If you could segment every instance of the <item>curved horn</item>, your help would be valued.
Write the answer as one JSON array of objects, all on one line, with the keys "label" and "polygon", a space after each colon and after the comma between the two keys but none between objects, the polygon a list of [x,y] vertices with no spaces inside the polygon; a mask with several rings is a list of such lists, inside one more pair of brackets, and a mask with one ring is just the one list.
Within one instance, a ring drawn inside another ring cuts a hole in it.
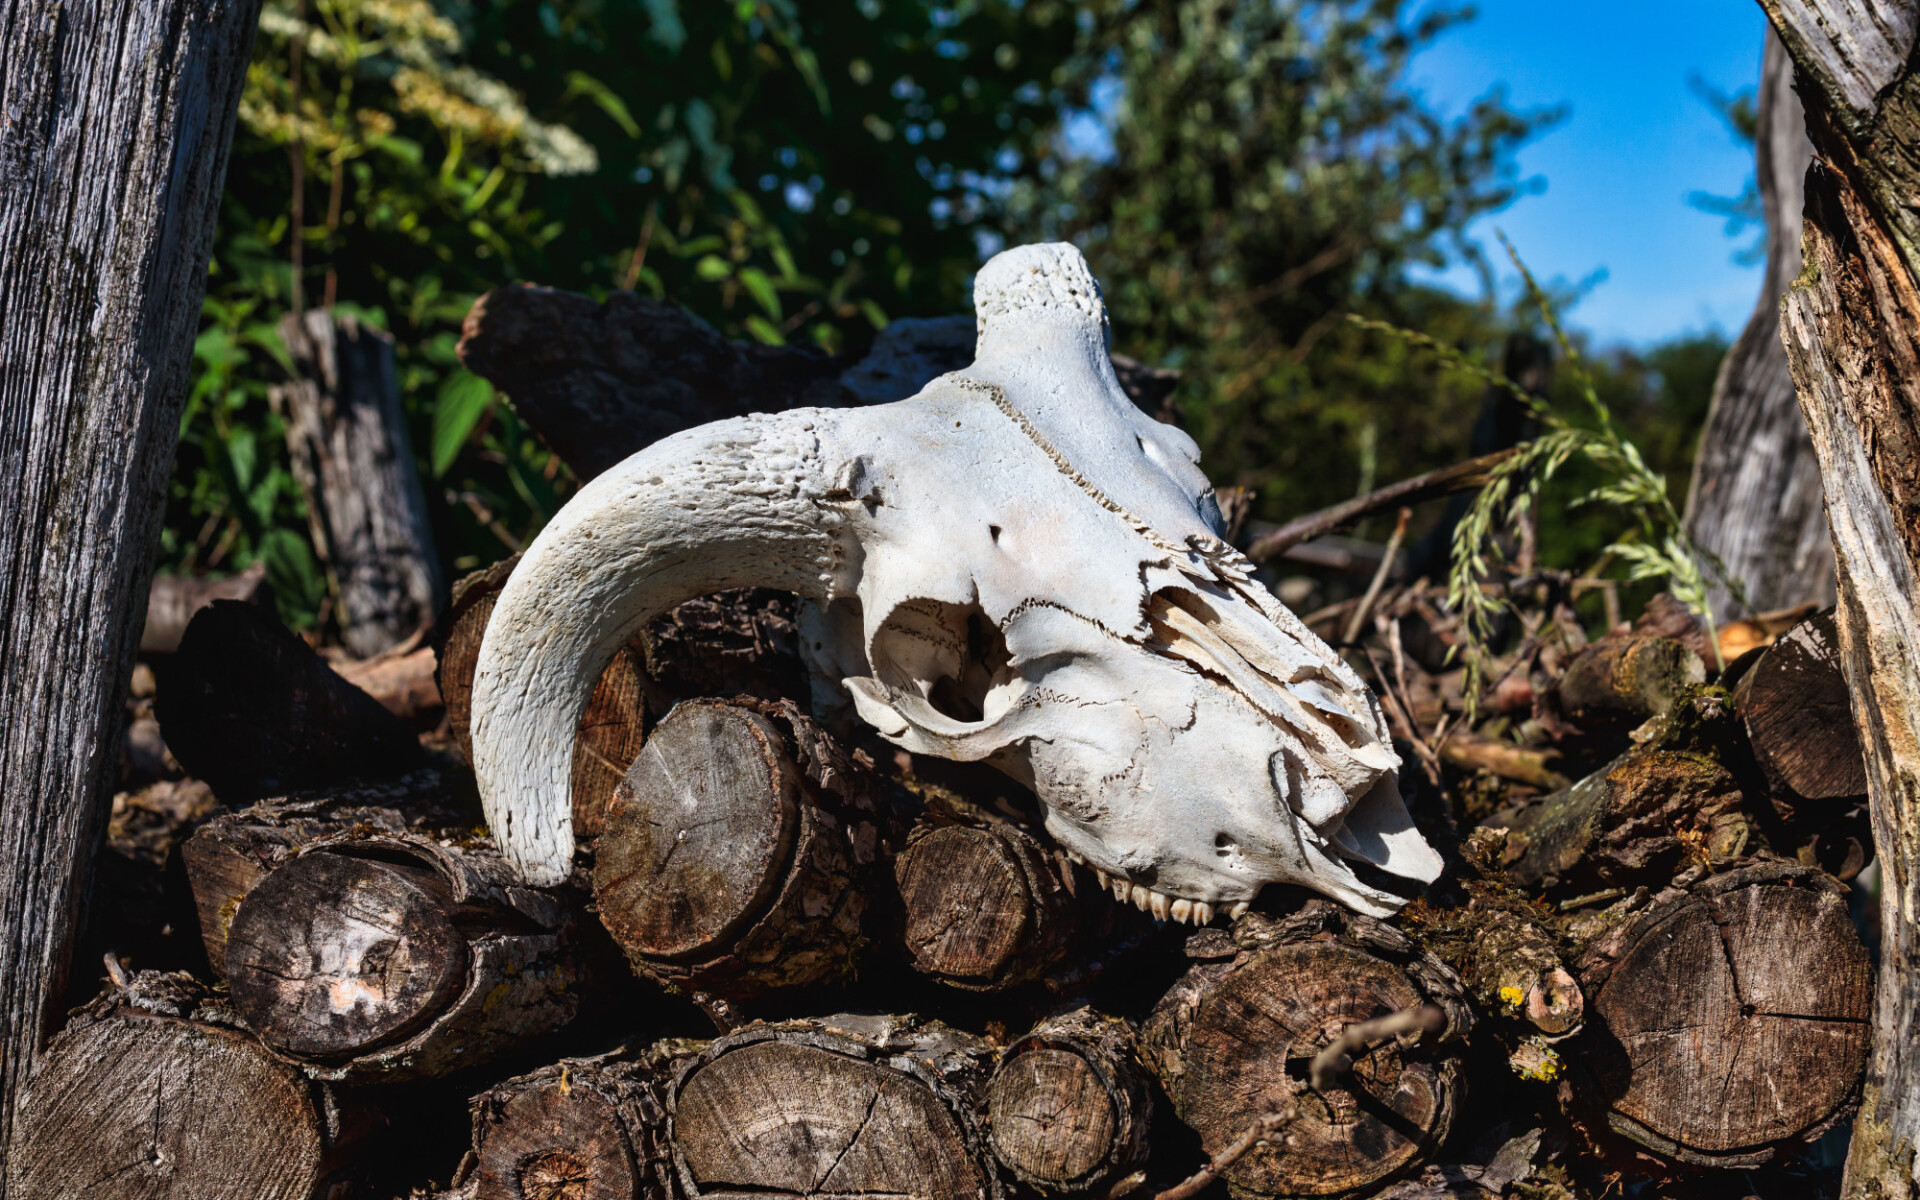
[{"label": "curved horn", "polygon": [[472,758],[487,819],[503,854],[524,879],[540,886],[560,883],[570,872],[573,849],[570,788],[575,732],[593,684],[619,647],[654,617],[695,596],[756,584],[823,598],[835,561],[836,510],[819,503],[830,490],[823,442],[835,415],[817,409],[775,415],[758,415],[702,427],[661,440],[591,481],[567,503],[534,541],[499,596],[484,635],[472,684]]}]

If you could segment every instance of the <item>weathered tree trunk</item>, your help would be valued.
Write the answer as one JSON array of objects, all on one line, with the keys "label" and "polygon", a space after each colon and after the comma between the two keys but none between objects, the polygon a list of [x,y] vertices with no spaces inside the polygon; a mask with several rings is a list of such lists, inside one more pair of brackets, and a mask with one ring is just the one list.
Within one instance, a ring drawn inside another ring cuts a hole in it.
[{"label": "weathered tree trunk", "polygon": [[678,1071],[669,1095],[670,1131],[677,1179],[687,1200],[747,1194],[846,1196],[863,1195],[982,1198],[1002,1196],[978,1115],[993,1057],[986,1044],[950,1028],[887,1016],[843,1016],[756,1026],[717,1040]]},{"label": "weathered tree trunk", "polygon": [[522,887],[486,838],[443,841],[406,830],[396,809],[267,804],[211,822],[189,842],[188,857],[210,952],[223,968],[238,1012],[262,1039],[321,1079],[354,1083],[433,1077],[486,1060],[534,1036],[551,1032],[570,1022],[580,1007],[583,970],[576,939],[577,904],[564,895]]},{"label": "weathered tree trunk", "polygon": [[144,972],[78,1011],[46,1051],[20,1110],[7,1170],[10,1193],[25,1200],[149,1200],[164,1196],[202,1200],[325,1200],[371,1126],[365,1108],[279,1059],[242,1026],[234,1013],[188,976]]},{"label": "weathered tree trunk", "polygon": [[567,1060],[498,1084],[472,1099],[473,1157],[468,1195],[474,1200],[667,1200],[673,1195],[666,1137],[665,1091],[675,1052],[698,1048],[671,1046],[630,1059],[617,1055]]},{"label": "weathered tree trunk", "polygon": [[166,483],[171,468],[227,153],[259,9],[256,0],[61,4],[6,0],[0,15],[0,303],[0,614],[0,940],[0,1146],[13,1123],[13,1098],[49,1029],[65,980],[91,853],[117,766],[112,748],[142,619]]},{"label": "weathered tree trunk", "polygon": [[1057,964],[1067,952],[1078,926],[1076,901],[1064,876],[1073,869],[1062,857],[1020,829],[1003,824],[927,824],[910,834],[893,867],[902,905],[901,935],[914,968],[947,984],[971,990],[996,991],[1035,980]]},{"label": "weathered tree trunk", "polygon": [[188,772],[208,782],[225,804],[234,805],[347,780],[399,774],[421,763],[421,749],[413,732],[386,708],[334,672],[306,643],[287,629],[269,608],[235,601],[216,601],[196,614],[159,683],[154,707],[168,746]]},{"label": "weathered tree trunk", "polygon": [[1849,921],[1842,885],[1799,864],[1769,862],[1709,876],[1697,870],[1635,913],[1630,903],[1581,960],[1580,975],[1590,997],[1589,1028],[1576,1047],[1575,1103],[1595,1110],[1613,1131],[1663,1155],[1698,1165],[1733,1167],[1764,1163],[1786,1146],[1812,1141],[1852,1111],[1868,1050],[1871,974],[1867,953]]},{"label": "weathered tree trunk", "polygon": [[[1379,1183],[1428,1159],[1449,1134],[1462,1085],[1461,1043],[1473,1020],[1454,974],[1391,927],[1314,899],[1293,916],[1277,922],[1255,912],[1237,921],[1232,932],[1205,929],[1188,940],[1188,955],[1202,960],[1163,998],[1142,1030],[1143,1057],[1157,1073],[1182,1121],[1195,1129],[1208,1156],[1217,1155],[1265,1116],[1285,1116],[1284,1135],[1237,1160],[1221,1176],[1239,1192],[1267,1196],[1340,1196]],[[1323,1094],[1308,1086],[1308,1064],[1352,1025],[1425,1005],[1439,1005],[1446,1021],[1438,1036],[1388,1039],[1355,1055],[1350,1072]]]},{"label": "weathered tree trunk", "polygon": [[1001,1164],[1026,1184],[1050,1194],[1089,1193],[1107,1187],[1141,1165],[1146,1159],[1153,1105],[1144,1072],[1137,1061],[1134,1031],[1125,1020],[1082,1007],[1047,1019],[1005,1049],[989,1086],[987,1108],[991,1148]]},{"label": "weathered tree trunk", "polygon": [[739,1003],[774,989],[818,982],[847,974],[862,943],[861,918],[867,904],[860,885],[880,850],[871,775],[789,704],[756,710],[719,700],[682,703],[654,732],[607,808],[604,830],[595,845],[594,898],[602,921],[639,972],[667,986]]},{"label": "weathered tree trunk", "polygon": [[1840,4],[1835,0],[1765,0],[1763,5],[1794,62],[1816,156],[1807,176],[1803,267],[1783,305],[1782,332],[1794,381],[1819,461],[1836,557],[1841,655],[1866,756],[1870,808],[1882,878],[1880,983],[1875,1008],[1875,1044],[1848,1169],[1850,1196],[1904,1198],[1920,1195],[1920,820],[1920,618],[1915,603],[1920,554],[1920,288],[1915,285],[1920,256],[1920,163],[1910,151],[1920,133],[1920,76],[1911,63],[1920,11],[1905,3]]},{"label": "weathered tree trunk", "polygon": [[282,319],[280,330],[300,377],[271,391],[272,402],[286,424],[291,463],[307,504],[314,544],[338,588],[342,642],[356,656],[370,659],[431,624],[445,589],[398,388],[392,338],[350,316],[318,308]]},{"label": "weathered tree trunk", "polygon": [[[1819,467],[1798,406],[1780,338],[1780,300],[1801,268],[1800,234],[1804,176],[1812,153],[1801,103],[1793,89],[1794,64],[1771,29],[1762,56],[1754,169],[1766,222],[1766,263],[1759,297],[1748,323],[1722,362],[1696,456],[1685,516],[1686,530],[1702,546],[1719,557],[1732,577],[1741,582],[1755,612],[1814,601],[1824,606],[1834,603],[1833,552],[1827,529]],[[1710,603],[1719,622],[1745,615],[1724,585],[1710,587]]]}]

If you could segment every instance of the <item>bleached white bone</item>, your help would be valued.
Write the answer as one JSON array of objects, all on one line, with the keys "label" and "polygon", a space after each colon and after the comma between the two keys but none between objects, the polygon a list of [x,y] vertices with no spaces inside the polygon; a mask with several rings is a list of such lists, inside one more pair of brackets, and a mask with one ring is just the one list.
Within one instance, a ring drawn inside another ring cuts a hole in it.
[{"label": "bleached white bone", "polygon": [[1217,537],[1218,513],[1191,439],[1141,413],[1120,390],[1107,355],[1105,310],[1084,260],[1071,245],[1034,245],[997,255],[976,278],[977,360],[900,403],[851,410],[802,410],[717,423],[657,442],[586,485],[534,541],[498,599],[481,647],[471,701],[474,762],[489,821],[507,857],[530,882],[552,884],[568,874],[573,850],[569,792],[574,732],[590,688],[617,648],[654,617],[693,596],[750,584],[793,590],[810,604],[802,626],[815,675],[889,741],[915,752],[991,763],[1031,786],[1048,808],[1047,830],[1126,900],[1195,918],[1245,904],[1270,882],[1301,884],[1375,915],[1393,911],[1402,897],[1362,881],[1349,862],[1428,882],[1442,863],[1410,823],[1377,701],[1351,669],[1250,575],[1250,564]]}]

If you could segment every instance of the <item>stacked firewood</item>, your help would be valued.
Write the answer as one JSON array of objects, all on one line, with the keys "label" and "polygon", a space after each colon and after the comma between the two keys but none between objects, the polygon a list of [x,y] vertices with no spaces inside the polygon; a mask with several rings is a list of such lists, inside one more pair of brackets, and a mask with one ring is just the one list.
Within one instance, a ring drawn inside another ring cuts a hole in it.
[{"label": "stacked firewood", "polygon": [[[924,759],[813,719],[789,596],[752,590],[693,600],[645,629],[606,669],[579,724],[573,771],[578,867],[563,886],[532,889],[509,873],[483,824],[465,756],[473,664],[510,560],[461,580],[432,635],[368,663],[330,662],[238,588],[200,607],[137,678],[126,760],[88,935],[107,986],[76,1008],[38,1067],[7,1162],[9,1197],[380,1197],[435,1194],[525,1200],[748,1196],[1575,1197],[1599,1194],[1818,1197],[1834,1190],[1827,1135],[1853,1114],[1868,1046],[1872,963],[1855,923],[1873,852],[1860,809],[1864,776],[1827,614],[1774,614],[1710,634],[1665,599],[1591,643],[1573,608],[1583,581],[1544,574],[1509,585],[1515,616],[1483,701],[1467,704],[1452,617],[1428,584],[1382,585],[1309,617],[1371,680],[1392,723],[1416,820],[1450,865],[1435,886],[1386,922],[1286,888],[1196,932],[1120,902],[1048,840],[1029,792],[982,767]],[[772,370],[764,357],[725,360],[727,371]]]}]

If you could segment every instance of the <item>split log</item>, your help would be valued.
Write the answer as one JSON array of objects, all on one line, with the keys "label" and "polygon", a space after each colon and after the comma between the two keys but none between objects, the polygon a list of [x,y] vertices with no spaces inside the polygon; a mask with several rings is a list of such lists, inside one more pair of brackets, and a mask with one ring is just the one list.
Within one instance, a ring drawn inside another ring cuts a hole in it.
[{"label": "split log", "polygon": [[342,642],[358,658],[374,658],[432,624],[445,585],[401,403],[391,336],[343,313],[318,308],[283,318],[278,328],[296,370],[294,381],[270,389],[270,400],[285,423],[292,471],[305,499],[315,548],[336,586]]},{"label": "split log", "polygon": [[146,617],[139,648],[142,655],[169,655],[176,651],[189,623],[199,610],[216,600],[233,600],[271,606],[275,593],[267,582],[264,563],[257,562],[252,566],[232,576],[216,579],[186,576],[156,575],[150,584]]},{"label": "split log", "polygon": [[1557,687],[1561,712],[1577,723],[1623,723],[1631,725],[1668,712],[1687,687],[1704,682],[1705,669],[1700,657],[1676,640],[1656,636],[1630,635],[1606,637],[1586,648],[1570,662]]},{"label": "split log", "polygon": [[[1264,1196],[1323,1196],[1349,1194],[1411,1169],[1428,1158],[1449,1134],[1462,1083],[1461,1045],[1473,1018],[1454,974],[1390,927],[1315,899],[1283,921],[1250,912],[1228,931],[1205,929],[1188,940],[1188,955],[1201,960],[1158,1004],[1141,1032],[1142,1057],[1159,1077],[1181,1120],[1198,1131],[1205,1154],[1217,1155],[1262,1117],[1288,1114],[1284,1136],[1243,1156],[1222,1173],[1237,1194]],[[1389,1039],[1354,1056],[1351,1071],[1322,1095],[1307,1084],[1308,1065],[1352,1025],[1427,1005],[1440,1007],[1445,1025],[1437,1036]]]},{"label": "split log", "polygon": [[1077,929],[1077,905],[1071,889],[1071,865],[1020,828],[999,821],[991,824],[924,824],[910,834],[893,867],[901,902],[903,944],[916,970],[952,986],[976,991],[999,991],[1038,979],[1065,957]]},{"label": "split log", "polygon": [[1563,791],[1495,813],[1482,823],[1483,828],[1507,831],[1503,863],[1515,881],[1529,888],[1591,891],[1614,886],[1657,885],[1687,865],[1725,860],[1743,853],[1752,832],[1739,783],[1713,757],[1693,752],[1646,747],[1632,750]]},{"label": "split log", "polygon": [[[336,810],[297,805],[263,806],[213,822],[190,843],[190,863],[198,857],[202,920],[225,929],[218,951],[237,1011],[263,1039],[319,1079],[353,1083],[431,1078],[483,1061],[570,1022],[580,1009],[582,972],[576,934],[576,905],[566,895],[523,888],[487,838],[442,841],[402,829],[397,812],[375,808]],[[236,898],[222,894],[250,870],[259,877]]]},{"label": "split log", "polygon": [[1145,1163],[1153,1106],[1144,1073],[1137,1062],[1134,1032],[1125,1020],[1081,1008],[1048,1018],[1003,1050],[988,1089],[987,1108],[991,1147],[998,1161],[1019,1180],[1048,1194],[1090,1193],[1103,1189]]},{"label": "split log", "polygon": [[353,779],[403,773],[422,762],[422,752],[412,730],[365,693],[345,681],[265,607],[233,601],[216,601],[195,616],[167,670],[162,673],[154,705],[167,745],[189,774],[209,782],[223,802],[233,805]]},{"label": "split log", "polygon": [[[1815,599],[1823,606],[1834,603],[1833,556],[1817,462],[1796,398],[1780,336],[1780,300],[1801,268],[1801,220],[1803,181],[1812,152],[1801,103],[1793,88],[1794,65],[1771,28],[1765,39],[1757,101],[1754,174],[1765,219],[1766,263],[1758,298],[1750,319],[1720,365],[1695,459],[1684,521],[1689,536],[1723,562],[1729,575],[1742,583],[1747,603],[1757,612]],[[1709,603],[1721,623],[1744,614],[1724,585],[1709,582]]]},{"label": "split log", "polygon": [[342,660],[334,663],[333,668],[344,680],[365,692],[383,707],[417,731],[426,732],[438,726],[445,712],[436,681],[437,661],[432,647],[423,645],[415,649],[398,652],[367,660]]},{"label": "split log", "polygon": [[473,1155],[459,1194],[481,1200],[668,1200],[673,1194],[666,1134],[665,1083],[671,1077],[672,1051],[688,1049],[671,1045],[631,1059],[617,1054],[588,1059],[569,1059],[496,1085],[472,1099]]},{"label": "split log", "polygon": [[1762,6],[1792,59],[1815,153],[1805,184],[1803,264],[1782,305],[1782,339],[1820,469],[1836,563],[1840,655],[1866,757],[1870,812],[1881,870],[1881,971],[1870,1091],[1856,1127],[1845,1183],[1849,1195],[1909,1199],[1920,1194],[1920,1043],[1906,1033],[1920,1024],[1920,817],[1920,683],[1920,614],[1913,600],[1920,587],[1920,355],[1920,216],[1909,199],[1920,192],[1920,162],[1909,152],[1920,113],[1920,75],[1913,56],[1920,19],[1910,5],[1838,3],[1834,0],[1765,0]]},{"label": "split log", "polygon": [[890,1016],[843,1016],[752,1027],[717,1040],[679,1069],[669,1095],[670,1133],[676,1178],[687,1200],[747,1194],[998,1198],[1002,1193],[978,1115],[993,1055],[984,1042],[943,1026]]},{"label": "split log", "polygon": [[[600,834],[609,800],[640,752],[648,728],[681,700],[702,696],[746,695],[770,700],[805,697],[807,684],[795,640],[792,597],[764,589],[744,589],[698,598],[671,610],[615,655],[598,680],[577,727],[571,789],[575,835],[585,841]],[[462,756],[470,756],[471,685],[485,628],[499,593],[518,560],[517,555],[459,580],[438,633],[438,684],[446,705],[449,735]]]},{"label": "split log", "polygon": [[0,122],[0,363],[0,644],[4,644],[5,704],[0,706],[0,985],[0,1148],[8,1144],[16,1093],[60,1015],[93,852],[116,779],[115,736],[134,659],[184,404],[231,138],[260,9],[257,0],[213,4],[176,0],[59,4],[6,0],[0,6],[6,116]]},{"label": "split log", "polygon": [[1830,610],[1796,626],[1765,651],[1742,676],[1734,692],[1734,705],[1745,727],[1757,763],[1776,792],[1807,800],[1834,800],[1865,795],[1867,788],[1866,765],[1850,707],[1850,693],[1841,667],[1836,616]]},{"label": "split log", "polygon": [[142,972],[76,1012],[40,1063],[21,1109],[7,1168],[9,1194],[19,1200],[148,1200],[155,1197],[191,1197],[195,1200],[325,1200],[343,1183],[373,1123],[363,1103],[308,1078],[262,1045],[223,1004],[188,976]]},{"label": "split log", "polygon": [[679,705],[655,731],[608,806],[605,828],[595,847],[594,899],[602,921],[638,972],[668,987],[737,1003],[775,989],[819,982],[849,973],[859,946],[865,901],[858,884],[880,852],[877,807],[870,770],[846,754],[790,703],[750,706],[704,699]]},{"label": "split log", "polygon": [[1848,917],[1844,885],[1799,864],[1769,862],[1711,876],[1685,875],[1637,911],[1624,901],[1581,961],[1579,975],[1591,998],[1588,1031],[1573,1047],[1575,1102],[1594,1109],[1611,1130],[1655,1152],[1692,1164],[1738,1168],[1765,1162],[1786,1147],[1812,1142],[1850,1114],[1858,1095],[1870,1037],[1872,973],[1867,954]]}]

